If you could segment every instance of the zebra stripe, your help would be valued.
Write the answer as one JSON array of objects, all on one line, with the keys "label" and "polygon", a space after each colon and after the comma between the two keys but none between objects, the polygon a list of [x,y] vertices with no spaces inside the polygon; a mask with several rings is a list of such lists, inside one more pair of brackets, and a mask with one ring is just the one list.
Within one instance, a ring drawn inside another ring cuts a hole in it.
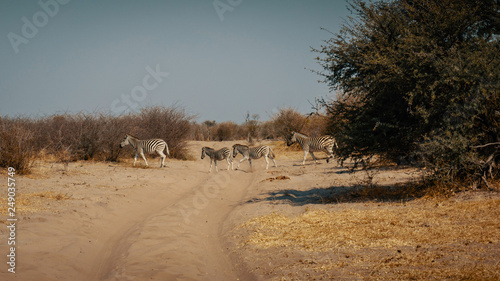
[{"label": "zebra stripe", "polygon": [[333,147],[337,146],[336,142],[334,138],[330,136],[310,137],[300,133],[292,132],[291,137],[287,141],[288,147],[297,141],[304,151],[303,166],[305,163],[308,151],[310,153],[316,164],[317,160],[313,153],[313,152],[318,151],[323,151],[327,152],[329,157],[325,160],[328,164],[330,158],[333,158]]},{"label": "zebra stripe", "polygon": [[242,154],[244,158],[239,161],[237,168],[238,169],[241,162],[248,159],[251,169],[252,165],[251,159],[258,159],[264,157],[266,161],[266,168],[267,170],[269,165],[268,156],[273,162],[275,167],[277,167],[275,160],[274,161],[275,156],[272,150],[269,146],[262,145],[255,147],[249,147],[245,145],[235,144],[233,147],[233,157],[236,157],[238,153]]},{"label": "zebra stripe", "polygon": [[167,143],[161,139],[156,139],[140,140],[132,135],[126,134],[120,145],[121,149],[127,145],[131,145],[136,152],[133,165],[135,166],[137,159],[138,155],[141,155],[145,162],[146,166],[148,165],[146,158],[144,154],[156,152],[161,158],[161,162],[160,167],[164,167],[165,165],[164,163],[166,156],[163,152],[165,149],[168,155],[170,155]]},{"label": "zebra stripe", "polygon": [[220,161],[226,159],[226,160],[228,164],[227,170],[229,170],[229,166],[231,163],[231,167],[234,171],[233,165],[233,161],[230,148],[224,147],[224,148],[217,150],[212,149],[214,148],[207,147],[203,147],[202,150],[201,159],[204,159],[205,156],[209,156],[210,160],[210,167],[209,172],[211,172],[212,166],[212,162],[216,163],[215,164],[216,172],[218,172],[217,161]]}]

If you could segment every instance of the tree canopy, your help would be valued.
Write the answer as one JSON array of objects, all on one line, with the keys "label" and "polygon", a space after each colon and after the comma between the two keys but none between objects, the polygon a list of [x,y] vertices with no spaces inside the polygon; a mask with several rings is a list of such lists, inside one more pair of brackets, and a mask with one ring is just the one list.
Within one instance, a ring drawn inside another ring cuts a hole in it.
[{"label": "tree canopy", "polygon": [[430,168],[437,175],[452,181],[468,181],[470,185],[488,184],[488,179],[499,175],[500,147],[500,46],[499,42],[500,26],[499,0],[405,0],[366,2],[357,0],[349,3],[353,16],[347,19],[341,30],[318,49],[313,50],[319,54],[317,60],[323,68],[319,73],[331,89],[340,92],[336,100],[324,102],[331,118],[330,133],[334,135],[339,143],[339,154],[343,160],[350,157],[357,159],[368,156],[379,155],[399,161],[404,160]]}]

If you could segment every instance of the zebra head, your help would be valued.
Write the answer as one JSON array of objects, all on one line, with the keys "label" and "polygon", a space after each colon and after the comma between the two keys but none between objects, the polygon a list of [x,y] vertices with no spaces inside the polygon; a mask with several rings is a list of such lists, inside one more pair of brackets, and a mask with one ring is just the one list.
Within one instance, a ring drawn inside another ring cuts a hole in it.
[{"label": "zebra head", "polygon": [[130,144],[129,140],[129,136],[127,133],[122,141],[121,140],[120,146],[121,148],[125,147],[125,146]]},{"label": "zebra head", "polygon": [[288,139],[287,137],[287,146],[291,146],[293,144],[297,141],[296,138],[296,132],[294,132],[292,131],[291,135]]},{"label": "zebra head", "polygon": [[204,158],[206,155],[206,148],[208,147],[204,147],[202,148],[201,159],[205,159]]},{"label": "zebra head", "polygon": [[232,154],[234,159],[236,157],[238,153],[237,144],[236,144],[234,145],[233,146],[233,153]]}]

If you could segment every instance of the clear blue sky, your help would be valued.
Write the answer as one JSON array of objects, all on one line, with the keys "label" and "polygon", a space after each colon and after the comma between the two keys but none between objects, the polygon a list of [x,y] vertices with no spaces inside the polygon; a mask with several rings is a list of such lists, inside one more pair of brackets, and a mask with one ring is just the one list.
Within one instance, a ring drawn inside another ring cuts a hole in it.
[{"label": "clear blue sky", "polygon": [[210,120],[243,122],[247,111],[260,115],[260,120],[266,120],[281,107],[290,106],[304,113],[310,112],[309,101],[329,95],[327,85],[317,82],[322,78],[306,69],[321,70],[310,47],[317,48],[332,35],[320,29],[322,27],[336,33],[350,14],[344,0],[216,0],[140,1],[109,0],[105,1],[59,0],[24,1],[16,0],[0,1],[0,116],[30,115],[34,117],[64,112],[95,111],[109,111],[118,114],[150,105],[180,105],[190,114],[197,114],[199,121]]}]

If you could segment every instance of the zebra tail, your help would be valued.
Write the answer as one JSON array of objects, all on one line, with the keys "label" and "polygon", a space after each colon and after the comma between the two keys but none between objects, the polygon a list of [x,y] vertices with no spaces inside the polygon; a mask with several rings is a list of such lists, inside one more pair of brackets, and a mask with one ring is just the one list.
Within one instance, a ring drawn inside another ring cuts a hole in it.
[{"label": "zebra tail", "polygon": [[166,143],[165,149],[167,153],[168,156],[170,157],[169,149],[167,144]]},{"label": "zebra tail", "polygon": [[275,155],[272,149],[270,147],[269,150],[270,148],[270,153],[273,158],[275,158]]}]

